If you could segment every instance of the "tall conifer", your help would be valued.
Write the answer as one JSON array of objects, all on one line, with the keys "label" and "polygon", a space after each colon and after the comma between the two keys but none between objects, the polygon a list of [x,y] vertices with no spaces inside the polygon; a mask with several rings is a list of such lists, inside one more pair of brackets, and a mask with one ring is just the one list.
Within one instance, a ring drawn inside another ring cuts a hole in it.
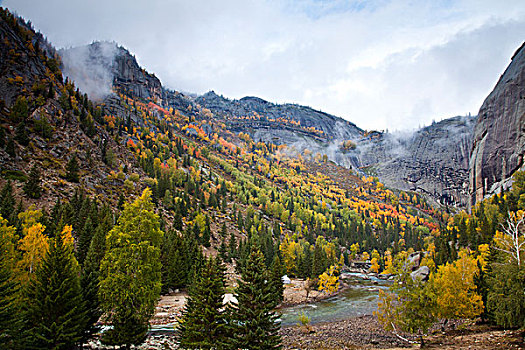
[{"label": "tall conifer", "polygon": [[225,286],[224,267],[217,259],[211,258],[205,262],[204,267],[196,278],[194,283],[189,290],[189,294],[183,314],[178,327],[180,346],[185,349],[229,349],[226,345],[226,334],[227,326],[226,319],[223,308],[223,302],[225,291]]},{"label": "tall conifer", "polygon": [[277,320],[278,317],[273,309],[276,305],[273,287],[270,277],[265,266],[263,254],[253,246],[251,252],[241,272],[242,279],[238,281],[238,285],[235,291],[238,302],[231,307],[231,334],[232,348],[243,348],[256,350],[281,349],[281,341],[279,333],[280,324]]},{"label": "tall conifer", "polygon": [[28,334],[27,339],[27,348],[50,349],[72,349],[81,339],[86,322],[79,280],[79,266],[73,254],[73,245],[70,227],[66,226],[63,231],[59,231],[34,278],[27,289],[27,300],[28,304],[26,314]]}]

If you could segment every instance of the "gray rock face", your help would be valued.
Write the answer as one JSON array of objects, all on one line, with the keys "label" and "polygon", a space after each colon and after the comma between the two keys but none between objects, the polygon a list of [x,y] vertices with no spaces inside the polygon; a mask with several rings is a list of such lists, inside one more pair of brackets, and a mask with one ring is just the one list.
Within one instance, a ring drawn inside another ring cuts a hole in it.
[{"label": "gray rock face", "polygon": [[523,167],[523,159],[525,151],[525,42],[515,53],[510,64],[500,78],[494,89],[485,100],[480,110],[474,133],[472,150],[470,158],[470,204],[474,205],[487,196],[500,192],[502,188],[510,187],[510,177],[518,170]]},{"label": "gray rock face", "polygon": [[[249,132],[256,141],[268,141],[278,144],[293,144],[304,141],[305,137],[321,142],[327,142],[335,140],[359,139],[364,131],[354,124],[341,118],[307,107],[294,104],[274,104],[256,97],[245,97],[238,100],[229,100],[211,91],[195,99],[197,103],[211,110],[214,114],[227,120],[229,128],[235,131]],[[257,114],[258,118],[243,119]],[[317,132],[308,128],[314,128]]]},{"label": "gray rock face", "polygon": [[427,281],[429,277],[430,273],[430,271],[429,267],[425,266],[421,266],[410,274],[411,278],[415,281],[419,280],[422,281]]},{"label": "gray rock face", "polygon": [[357,144],[357,148],[348,155],[354,155],[355,167],[366,168],[371,173],[376,175],[388,186],[395,188],[420,192],[439,204],[466,207],[468,203],[468,186],[469,156],[473,130],[476,118],[466,116],[447,119],[433,124],[410,134],[380,134],[375,137],[362,140]]}]

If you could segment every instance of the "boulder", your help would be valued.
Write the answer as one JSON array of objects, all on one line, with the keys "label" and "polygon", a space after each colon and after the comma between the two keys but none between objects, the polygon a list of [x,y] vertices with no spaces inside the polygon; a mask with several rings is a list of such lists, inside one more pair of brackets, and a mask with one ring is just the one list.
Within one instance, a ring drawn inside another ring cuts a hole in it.
[{"label": "boulder", "polygon": [[415,281],[418,280],[423,281],[427,281],[429,277],[430,273],[430,269],[426,266],[422,266],[417,269],[410,274],[411,278]]}]

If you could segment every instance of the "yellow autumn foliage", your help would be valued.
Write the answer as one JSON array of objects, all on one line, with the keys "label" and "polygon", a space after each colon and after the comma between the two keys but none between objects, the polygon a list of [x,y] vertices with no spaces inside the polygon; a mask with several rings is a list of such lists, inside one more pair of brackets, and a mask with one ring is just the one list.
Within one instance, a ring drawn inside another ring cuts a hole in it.
[{"label": "yellow autumn foliage", "polygon": [[26,236],[19,241],[18,247],[22,254],[22,258],[18,263],[18,267],[20,271],[20,279],[23,281],[27,281],[30,275],[35,272],[36,269],[40,264],[49,248],[49,238],[43,234],[45,228],[42,224],[37,223],[28,228]]},{"label": "yellow autumn foliage", "polygon": [[333,293],[338,290],[339,284],[339,278],[337,274],[338,267],[332,264],[324,273],[319,276],[319,282],[318,291],[325,292],[329,294]]},{"label": "yellow autumn foliage", "polygon": [[477,271],[477,264],[476,260],[471,253],[462,249],[459,253],[459,259],[452,263],[448,263],[439,267],[436,273],[432,275],[430,281],[433,290],[436,296],[436,302],[437,306],[436,310],[438,318],[452,319],[467,318],[471,319],[476,317],[482,313],[483,309],[483,302],[481,296],[476,291],[476,286],[474,282],[474,276]]}]

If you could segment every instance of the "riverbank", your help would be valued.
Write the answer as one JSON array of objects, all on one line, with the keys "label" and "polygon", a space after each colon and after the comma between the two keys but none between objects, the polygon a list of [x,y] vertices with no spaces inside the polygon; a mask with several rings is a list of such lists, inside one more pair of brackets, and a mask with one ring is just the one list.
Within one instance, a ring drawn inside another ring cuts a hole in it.
[{"label": "riverbank", "polygon": [[378,322],[376,317],[370,315],[351,318],[346,320],[314,324],[308,327],[300,326],[286,326],[281,328],[281,333],[283,341],[283,349],[324,349],[328,350],[337,349],[375,349],[409,347],[410,345],[397,337],[391,332],[385,331]]},{"label": "riverbank", "polygon": [[[419,344],[411,344],[400,339],[392,332],[385,331],[374,316],[363,316],[345,320],[311,325],[308,329],[302,326],[289,326],[281,328],[284,350],[300,349],[323,350],[350,349],[368,349],[372,350],[387,349],[393,350],[406,349],[420,349]],[[458,329],[449,329],[445,332],[437,331],[425,337],[425,349],[462,350],[474,350],[525,349],[524,337],[525,332],[518,330],[503,330],[485,325],[467,324]],[[415,336],[403,334],[403,336],[413,341],[417,340]]]}]

